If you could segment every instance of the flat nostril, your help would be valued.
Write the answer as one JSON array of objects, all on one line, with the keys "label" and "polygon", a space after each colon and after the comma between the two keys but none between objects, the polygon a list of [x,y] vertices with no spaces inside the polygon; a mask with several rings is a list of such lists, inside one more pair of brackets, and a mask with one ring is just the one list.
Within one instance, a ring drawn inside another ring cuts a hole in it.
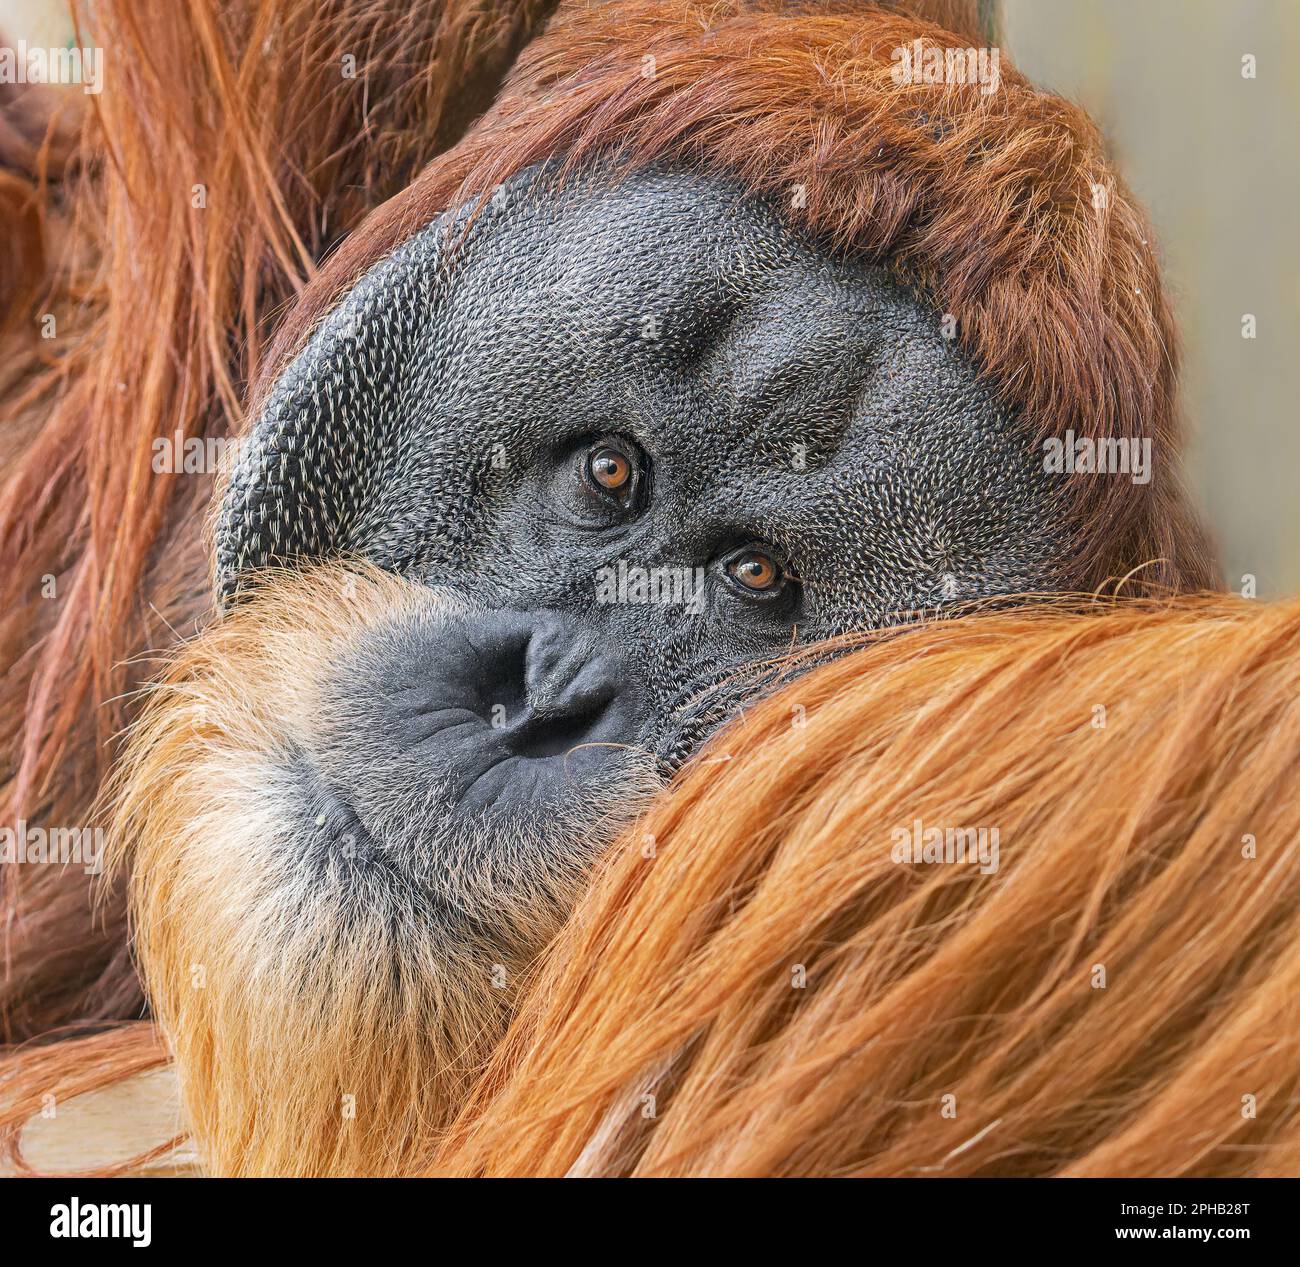
[{"label": "flat nostril", "polygon": [[588,712],[569,712],[558,714],[540,714],[530,711],[518,723],[504,734],[505,743],[515,755],[527,757],[548,757],[562,754],[589,740],[604,714],[606,706],[601,705]]},{"label": "flat nostril", "polygon": [[528,702],[530,710],[539,715],[559,718],[572,716],[597,715],[619,694],[619,680],[611,665],[603,659],[595,659],[582,664],[575,675],[566,680],[566,674],[539,683],[539,689],[535,692],[530,688]]},{"label": "flat nostril", "polygon": [[590,739],[621,690],[615,667],[604,657],[592,654],[590,644],[561,621],[543,619],[536,625],[529,640],[523,668],[524,708],[503,738],[516,755],[540,757],[558,755]]},{"label": "flat nostril", "polygon": [[534,626],[527,641],[523,671],[527,694],[530,699],[555,694],[577,677],[580,670],[589,657],[587,648],[571,628],[554,619],[541,616]]},{"label": "flat nostril", "polygon": [[536,626],[528,643],[524,673],[524,682],[527,704],[532,711],[545,714],[562,715],[588,712],[609,702],[618,691],[618,681],[607,661],[593,653],[589,640],[575,632],[572,627],[555,620],[543,620]]},{"label": "flat nostril", "polygon": [[547,757],[563,754],[582,744],[628,742],[633,713],[618,663],[593,649],[591,632],[553,612],[530,613],[500,612],[467,623],[463,639],[469,658],[462,657],[467,691],[472,693],[473,711],[491,726],[501,744],[516,756]]}]

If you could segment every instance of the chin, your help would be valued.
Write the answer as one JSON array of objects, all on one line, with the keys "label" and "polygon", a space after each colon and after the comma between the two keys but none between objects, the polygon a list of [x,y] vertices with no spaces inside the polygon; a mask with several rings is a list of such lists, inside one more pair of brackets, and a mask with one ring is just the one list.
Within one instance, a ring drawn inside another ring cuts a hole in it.
[{"label": "chin", "polygon": [[[447,594],[376,572],[328,568],[267,584],[188,646],[154,694],[132,736],[116,787],[111,851],[115,865],[129,868],[137,947],[155,1013],[173,1048],[189,1113],[218,1173],[297,1173],[284,1141],[306,1128],[333,1173],[386,1173],[442,1122],[502,1029],[522,977],[570,911],[594,859],[662,784],[648,745],[602,742],[603,731],[629,733],[617,702],[588,710],[580,743],[570,750],[520,715],[484,713],[483,674],[467,687],[452,670],[465,658],[492,664],[490,647],[459,642],[466,607]],[[447,671],[411,689],[421,650],[436,646]]]}]

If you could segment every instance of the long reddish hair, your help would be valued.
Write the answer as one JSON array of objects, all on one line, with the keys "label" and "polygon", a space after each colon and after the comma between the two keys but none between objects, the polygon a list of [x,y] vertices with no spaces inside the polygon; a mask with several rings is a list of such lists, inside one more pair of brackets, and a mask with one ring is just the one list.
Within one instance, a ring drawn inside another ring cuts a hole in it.
[{"label": "long reddish hair", "polygon": [[[1207,598],[1087,612],[993,614],[919,628],[817,669],[749,712],[616,850],[551,952],[498,1055],[434,1163],[439,1173],[505,1175],[1276,1175],[1300,1172],[1300,600],[1264,607],[1244,600]],[[997,830],[997,853],[927,863],[918,853],[928,828]]]},{"label": "long reddish hair", "polygon": [[[0,821],[97,827],[96,797],[155,654],[194,634],[209,614],[209,560],[203,532],[212,481],[153,474],[150,449],[158,437],[223,437],[356,275],[429,217],[544,157],[613,157],[624,166],[659,160],[705,163],[782,202],[807,231],[895,267],[958,321],[959,337],[1004,400],[1024,415],[1026,443],[1070,427],[1081,437],[1151,436],[1160,474],[1146,487],[1099,479],[1071,488],[1077,572],[1066,580],[1085,589],[1135,569],[1176,590],[1213,583],[1213,563],[1177,486],[1176,342],[1145,220],[1104,159],[1099,135],[1076,108],[1035,90],[1003,60],[1003,91],[899,89],[888,80],[891,49],[916,39],[977,44],[987,38],[974,0],[899,0],[949,29],[859,3],[576,3],[458,0],[412,7],[403,0],[200,0],[164,11],[104,0],[78,15],[80,40],[107,50],[107,73],[66,171],[0,176],[0,228],[15,247],[0,263],[5,302],[0,340]],[[80,869],[3,867],[0,877],[0,1043],[40,1042],[4,1063],[13,1104],[24,1103],[25,1070],[66,1095],[109,1077],[115,1023],[144,1013],[118,889],[92,896]],[[127,1063],[165,1059],[149,1028],[126,1027],[120,1038]],[[94,1045],[94,1060],[78,1067],[78,1043],[50,1042],[73,1034]],[[56,317],[56,338],[39,337],[46,314]]]},{"label": "long reddish hair", "polygon": [[[151,446],[156,438],[222,436],[239,426],[247,384],[258,374],[274,321],[317,272],[319,260],[372,209],[402,189],[489,104],[519,47],[540,29],[556,0],[493,4],[464,0],[413,6],[403,0],[203,0],[163,7],[104,0],[78,13],[79,42],[105,50],[106,75],[64,179],[0,175],[0,231],[10,254],[0,259],[4,349],[0,373],[0,823],[97,825],[92,806],[129,711],[129,695],[153,670],[145,654],[191,635],[210,605],[209,562],[202,531],[212,494],[211,477],[154,475]],[[128,955],[121,893],[104,894],[95,920],[85,877],[77,869],[3,867],[0,877],[0,1042],[20,1040],[61,1025],[139,1015],[143,999]]]},{"label": "long reddish hair", "polygon": [[[1300,600],[1270,605],[1206,596],[982,613],[886,633],[790,681],[717,739],[603,860],[592,885],[534,971],[512,1023],[442,1139],[422,1134],[416,1117],[363,1146],[390,1165],[399,1145],[404,1168],[465,1175],[1282,1175],[1300,1171],[1300,1024]],[[151,1025],[45,1049],[42,1077],[9,1084],[4,1122],[14,1135],[50,1092],[61,1100],[159,1065],[167,1056]],[[285,1105],[338,1102],[325,1065],[276,1056],[273,1102],[255,1123],[260,1157],[290,1158],[295,1174],[330,1173],[344,1124],[306,1134]],[[228,1061],[201,1066],[200,1099],[257,1108],[244,1086],[249,1071]],[[423,1088],[444,1071],[388,1060],[378,1040],[343,1063]],[[184,977],[193,958],[161,923],[155,945],[165,973]],[[218,1115],[200,1125],[202,1148],[253,1120]],[[174,1037],[184,1050],[213,1043],[203,1023]],[[250,1173],[245,1153],[218,1149],[223,1166]],[[139,1168],[173,1141],[120,1164]]]}]

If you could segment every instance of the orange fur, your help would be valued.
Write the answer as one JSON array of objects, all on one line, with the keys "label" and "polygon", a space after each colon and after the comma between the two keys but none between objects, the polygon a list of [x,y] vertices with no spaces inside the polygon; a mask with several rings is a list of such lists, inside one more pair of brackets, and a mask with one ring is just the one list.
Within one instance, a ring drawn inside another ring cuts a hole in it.
[{"label": "orange fur", "polygon": [[[135,728],[114,792],[114,864],[130,871],[137,950],[152,1006],[173,1054],[196,1143],[207,1167],[217,1174],[393,1174],[407,1172],[459,1103],[504,1027],[517,980],[576,900],[590,856],[576,834],[557,865],[523,865],[501,846],[437,868],[430,890],[415,885],[381,853],[356,855],[349,845],[315,843],[300,824],[292,768],[331,719],[331,703],[320,694],[343,656],[364,645],[383,622],[436,616],[451,604],[436,592],[371,569],[328,568],[267,582],[261,593],[188,646],[151,698]],[[452,934],[436,916],[439,902],[478,917]],[[477,868],[475,860],[496,854],[504,861]]]},{"label": "orange fur", "polygon": [[[1210,598],[1064,614],[1047,611],[981,616],[919,628],[818,669],[762,703],[712,746],[731,761],[697,765],[608,859],[522,1005],[511,1032],[434,1166],[441,1173],[505,1175],[1278,1175],[1300,1171],[1300,600],[1265,608],[1243,600]],[[922,824],[998,828],[999,867],[895,862],[896,830]]]},{"label": "orange fur", "polygon": [[[789,209],[811,229],[912,271],[958,319],[960,335],[1036,433],[1073,425],[1080,434],[1151,434],[1161,475],[1142,491],[1113,480],[1078,486],[1080,586],[1154,562],[1151,577],[1195,589],[1214,572],[1175,485],[1174,339],[1145,223],[1104,161],[1097,133],[1074,108],[1032,88],[1008,67],[1003,92],[897,90],[887,80],[891,47],[916,37],[943,41],[939,28],[864,4],[571,4],[540,37],[551,4],[378,4],[347,10],[330,32],[358,57],[359,92],[322,47],[320,6],[300,0],[207,1],[148,15],[124,0],[107,0],[83,16],[85,39],[113,49],[116,71],[94,105],[69,182],[47,193],[71,226],[51,244],[43,305],[59,317],[59,339],[41,343],[27,285],[11,296],[9,316],[27,330],[12,343],[0,437],[0,704],[12,721],[0,738],[0,818],[86,825],[132,690],[149,676],[140,654],[188,635],[208,605],[202,523],[211,480],[151,475],[150,444],[161,435],[221,435],[238,424],[246,383],[267,378],[360,268],[459,195],[488,191],[511,170],[569,147],[576,160],[615,148],[630,163],[673,157],[712,164],[786,201],[802,185],[807,205]],[[110,894],[93,924],[84,883],[53,871],[3,878],[0,1037],[14,1041],[71,1020],[131,1017],[139,1007],[138,985],[123,950],[122,895]],[[959,39],[979,39],[977,8],[946,0],[906,6],[962,24]],[[527,45],[503,93],[462,143],[438,158]],[[265,348],[272,316],[303,292],[273,351]],[[409,184],[354,235],[364,211]],[[195,181],[213,194],[202,212],[191,206]],[[1093,182],[1110,192],[1103,215],[1092,207]],[[342,247],[312,282],[320,256],[342,239]],[[645,54],[656,57],[656,77],[642,75]]]},{"label": "orange fur", "polygon": [[[0,293],[7,325],[0,379],[0,820],[89,827],[101,781],[117,750],[112,738],[129,720],[128,698],[151,674],[143,656],[190,634],[210,605],[209,564],[202,529],[212,492],[212,475],[158,475],[151,470],[152,444],[159,437],[222,437],[239,426],[246,383],[259,371],[273,320],[316,272],[319,259],[370,210],[402,188],[489,104],[519,47],[543,25],[556,0],[322,3],[318,0],[198,0],[144,7],[131,0],[99,0],[77,8],[82,42],[110,50],[111,70],[93,103],[67,178],[41,190],[47,256],[0,263],[0,276],[21,283]],[[126,951],[122,892],[105,893],[95,920],[84,876],[54,868],[0,870],[0,1042],[16,1042],[69,1022],[136,1017],[141,1007],[139,984]],[[23,242],[33,233],[31,189],[0,181],[0,214]],[[40,338],[43,313],[56,317],[57,337]],[[355,58],[354,76],[343,74],[343,54]]]},{"label": "orange fur", "polygon": [[[955,33],[862,3],[568,3],[544,31],[553,3],[345,4],[326,21],[316,0],[196,0],[182,10],[147,13],[125,0],[102,0],[87,17],[86,38],[114,48],[114,69],[64,186],[36,194],[20,179],[0,187],[0,216],[45,250],[25,252],[9,302],[0,448],[0,706],[13,721],[0,736],[0,817],[70,824],[100,822],[93,808],[133,691],[153,672],[139,653],[188,637],[208,613],[208,562],[201,532],[211,481],[153,476],[149,445],[159,435],[222,435],[357,274],[436,212],[543,158],[702,162],[781,202],[808,231],[891,265],[958,319],[959,338],[1025,423],[1026,444],[1046,434],[1153,437],[1158,476],[1149,486],[1081,480],[1071,490],[1078,586],[1091,587],[1135,568],[1177,590],[1212,584],[1215,568],[1177,484],[1176,344],[1145,220],[1105,160],[1097,132],[1075,108],[1033,88],[1004,61],[1002,92],[891,84],[890,50],[917,37],[945,44],[983,39],[976,8],[963,0],[921,0],[901,6],[948,22]],[[182,713],[152,712],[124,781],[124,829],[136,836],[143,953],[164,1022],[183,1057],[190,1109],[215,1165],[227,1171],[388,1171],[412,1168],[467,1087],[505,1017],[498,1000],[467,1006],[462,1037],[443,1046],[404,1023],[391,1030],[345,954],[327,988],[340,1006],[337,1029],[309,1033],[303,1015],[259,1011],[236,991],[192,997],[190,963],[239,964],[238,931],[217,907],[206,921],[177,921],[173,904],[195,884],[164,815],[180,805],[159,754],[176,759],[175,784],[193,789],[200,755]],[[0,1036],[9,1041],[140,1017],[143,999],[127,949],[122,884],[106,890],[94,920],[84,875],[52,869],[3,876]],[[163,1058],[150,1028],[135,1023],[114,1033],[7,1051],[0,1131],[10,1145],[43,1090],[86,1091],[133,1072]],[[238,625],[217,628],[187,653],[230,693],[212,699],[256,725],[259,708],[238,691],[277,672],[243,647],[249,682],[238,682],[209,658],[241,637]],[[453,1168],[561,1165],[534,1137],[486,1152],[491,1113],[440,1164]],[[671,1133],[590,1155],[584,1166],[665,1165]],[[673,1165],[755,1167],[757,1155],[706,1134]],[[267,1029],[268,1017],[288,1022],[289,1040],[261,1066],[226,1058]],[[844,1141],[812,1132],[806,1158],[791,1160],[779,1130],[762,1145],[775,1168],[836,1156]],[[1154,683],[1178,672],[1154,626],[1139,655]],[[61,339],[47,347],[33,335],[37,298],[59,315]],[[342,1127],[338,1099],[362,1076],[362,1115]],[[438,976],[410,983],[415,1017],[428,1016]],[[355,50],[366,92],[339,75],[338,49]],[[1026,725],[1004,759],[1025,759],[1042,740]],[[386,1041],[407,1054],[401,1070],[375,1065]],[[293,1082],[295,1056],[319,1073],[310,1085]],[[196,180],[211,194],[203,213],[189,203]],[[324,654],[325,646],[299,636],[295,655]],[[272,347],[272,319],[298,299]],[[591,1131],[589,1102],[566,1130]],[[69,1082],[82,1042],[92,1061]],[[1183,923],[1209,914],[1189,901]]]},{"label": "orange fur", "polygon": [[316,324],[364,270],[443,209],[480,196],[530,164],[565,154],[567,171],[600,155],[627,167],[658,161],[697,164],[732,175],[746,190],[778,199],[790,220],[838,247],[888,263],[956,319],[959,340],[1007,403],[1022,411],[1027,446],[1051,436],[1150,437],[1160,473],[1146,486],[1076,477],[1069,492],[1075,567],[1066,584],[1087,591],[1140,567],[1155,584],[1193,589],[1214,583],[1214,565],[1178,483],[1180,432],[1175,406],[1176,339],[1146,218],[1106,160],[1100,135],[1080,109],[1031,85],[1004,57],[999,89],[985,96],[976,85],[895,84],[893,53],[917,39],[953,47],[959,39],[915,18],[850,4],[789,5],[733,2],[695,4],[620,0],[597,6],[567,6],[521,56],[491,112],[350,238],[306,291],[278,334],[253,393],[255,401]]}]

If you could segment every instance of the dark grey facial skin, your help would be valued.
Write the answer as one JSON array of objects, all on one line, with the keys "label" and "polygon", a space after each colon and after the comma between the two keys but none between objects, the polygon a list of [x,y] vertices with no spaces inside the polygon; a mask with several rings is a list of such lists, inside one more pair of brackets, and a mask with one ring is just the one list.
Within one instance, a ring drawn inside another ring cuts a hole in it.
[{"label": "dark grey facial skin", "polygon": [[[327,761],[329,794],[356,808],[370,831],[410,835],[378,802],[422,780],[440,791],[420,812],[481,824],[487,817],[547,831],[548,816],[599,783],[606,797],[619,748],[577,748],[587,741],[647,751],[667,773],[757,689],[750,667],[795,646],[978,597],[1053,588],[1056,489],[1020,430],[941,331],[942,317],[874,267],[830,255],[792,233],[774,206],[746,199],[716,175],[655,169],[615,181],[597,172],[558,188],[544,172],[528,171],[503,188],[462,238],[467,209],[433,223],[371,269],[281,376],[242,454],[224,504],[218,539],[218,581],[227,600],[253,568],[350,555],[455,595],[471,613],[426,633],[402,628],[379,640],[330,687],[346,725]],[[612,450],[628,462],[628,483],[612,496],[590,477],[591,454]],[[741,578],[765,576],[765,559],[789,580],[756,593]],[[636,581],[658,581],[660,601],[640,601]]]}]

